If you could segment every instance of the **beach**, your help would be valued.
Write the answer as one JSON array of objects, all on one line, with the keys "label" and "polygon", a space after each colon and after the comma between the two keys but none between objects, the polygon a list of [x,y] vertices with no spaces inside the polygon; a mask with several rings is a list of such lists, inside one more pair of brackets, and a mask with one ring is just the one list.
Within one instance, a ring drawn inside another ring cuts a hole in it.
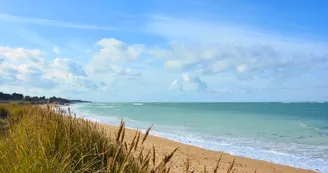
[{"label": "beach", "polygon": [[[271,163],[320,172],[328,173],[328,158],[327,152],[328,145],[327,116],[328,108],[326,103],[84,103],[80,104],[74,104],[69,107],[77,114],[76,116],[100,123],[115,126],[119,126],[122,117],[128,129],[139,129],[144,132],[151,124],[155,124],[149,134],[189,145],[213,151],[221,151],[236,156],[269,162]],[[198,160],[203,164],[203,160],[207,160],[211,157],[207,156]],[[232,159],[226,161],[232,161]]]},{"label": "beach", "polygon": [[[177,173],[184,172],[185,168],[186,159],[190,157],[190,171],[194,170],[196,172],[204,172],[204,165],[206,165],[207,172],[213,172],[214,167],[215,167],[220,156],[221,152],[216,151],[212,151],[186,144],[184,144],[167,139],[151,135],[149,135],[144,145],[146,149],[151,149],[154,144],[157,153],[156,160],[159,161],[167,154],[174,150],[175,148],[179,147],[177,152],[174,155],[171,161],[171,171]],[[285,166],[264,161],[246,158],[245,157],[233,156],[227,153],[223,153],[219,168],[219,172],[226,172],[231,162],[235,159],[235,163],[233,169],[235,173],[252,173],[256,171],[258,173],[306,173],[315,172],[309,170],[294,168],[289,166]],[[98,123],[99,127],[104,130],[109,135],[114,136],[118,129],[118,127],[106,124],[102,124]],[[130,129],[126,129],[125,134],[125,140],[128,142],[132,140],[135,134],[135,130]]]},{"label": "beach", "polygon": [[[87,169],[97,170],[107,168],[103,163],[108,163],[110,165],[110,159],[108,160],[103,156],[106,152],[106,157],[112,158],[114,154],[121,151],[120,147],[125,147],[126,150],[122,149],[122,156],[128,156],[124,151],[135,146],[134,140],[138,131],[125,126],[122,122],[120,127],[94,121],[86,121],[82,119],[76,114],[60,109],[48,109],[47,105],[33,106],[29,105],[23,109],[14,103],[2,110],[19,110],[24,111],[22,116],[26,120],[21,122],[24,128],[23,133],[19,133],[20,128],[16,128],[15,131],[8,134],[14,137],[20,134],[25,136],[24,140],[18,139],[15,142],[3,140],[3,146],[0,151],[3,153],[8,153],[8,147],[17,146],[26,146],[27,143],[32,143],[35,139],[42,145],[35,145],[35,147],[13,147],[20,151],[15,151],[13,157],[5,157],[1,163],[7,162],[0,168],[10,170],[14,166],[20,166],[9,159],[22,159],[23,162],[28,157],[29,162],[34,163],[36,159],[43,159],[45,154],[50,158],[58,159],[58,162],[52,162],[50,168],[47,163],[39,165],[43,167],[30,166],[26,168],[17,167],[17,169],[31,170],[32,169],[45,169],[54,171],[61,167],[62,164],[67,165],[66,161],[62,162],[55,152],[53,157],[50,153],[44,153],[44,151],[49,151],[54,149],[51,144],[58,148],[62,148],[59,152],[64,152],[70,156],[72,150],[66,150],[71,146],[82,144],[74,147],[74,152],[80,153],[82,158],[91,151],[96,152],[94,154],[98,160],[94,164],[98,163],[100,167],[92,167],[86,162]],[[171,152],[176,150],[172,158],[168,159],[168,163],[165,162],[165,168],[170,168],[170,172],[186,172],[186,165],[190,165],[188,169],[191,172],[212,172],[218,166],[218,172],[229,172],[241,173],[268,172],[272,173],[279,172],[296,172],[316,172],[310,170],[287,166],[266,161],[235,155],[228,152],[220,152],[220,150],[211,150],[157,136],[152,134],[152,129],[140,129],[142,135],[136,140],[139,145],[132,151],[133,157],[130,163],[134,163],[134,159],[141,161],[142,165],[149,163],[141,160],[151,158],[150,168],[157,167]],[[68,163],[74,164],[79,158],[72,157],[68,160],[74,159]],[[18,153],[22,150],[28,154],[23,156]],[[35,157],[36,150],[42,155]],[[106,146],[113,147],[114,150],[108,150]],[[119,164],[124,168],[123,159]],[[35,136],[26,138],[26,134]],[[34,125],[41,122],[45,125]],[[50,107],[58,107],[58,105],[50,105]],[[42,132],[41,134],[35,133],[35,131]],[[140,157],[140,153],[143,153],[143,157]],[[29,123],[33,123],[28,125],[22,123]],[[121,134],[117,136],[119,130]],[[60,107],[64,109],[69,107]],[[148,139],[144,140],[146,135]],[[316,171],[320,173],[325,171]],[[64,169],[67,171],[69,167]],[[75,169],[80,171],[80,168]],[[49,143],[52,139],[54,141]],[[156,126],[156,124],[150,127]],[[83,154],[82,152],[88,152]]]},{"label": "beach", "polygon": [[59,2],[47,1],[7,1],[0,8],[0,173],[51,172],[62,173],[167,173],[171,172],[182,173],[202,172],[239,173],[313,172],[328,173],[328,76],[328,36],[328,0],[278,1],[254,0],[216,0],[167,1],[163,0],[147,1],[63,1]]}]

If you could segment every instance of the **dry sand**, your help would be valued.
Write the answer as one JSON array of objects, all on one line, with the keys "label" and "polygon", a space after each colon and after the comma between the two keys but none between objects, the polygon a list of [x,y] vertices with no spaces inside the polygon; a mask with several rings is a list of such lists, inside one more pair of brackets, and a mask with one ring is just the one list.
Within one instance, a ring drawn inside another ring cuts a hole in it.
[{"label": "dry sand", "polygon": [[[144,148],[151,149],[153,144],[156,149],[156,162],[161,160],[165,154],[167,154],[174,150],[177,147],[179,147],[178,151],[175,154],[172,159],[171,166],[171,171],[176,173],[185,172],[185,166],[186,158],[190,158],[190,171],[194,170],[196,172],[203,172],[205,164],[207,172],[213,172],[213,170],[216,165],[217,161],[221,154],[220,152],[208,150],[190,145],[184,144],[170,140],[155,136],[149,135],[144,145]],[[252,173],[256,170],[257,173],[261,173],[265,172],[276,173],[286,172],[291,173],[309,173],[315,171],[310,171],[272,163],[243,157],[235,156],[225,153],[223,153],[222,161],[220,163],[219,172],[225,172],[235,157],[234,172],[237,173],[250,172]],[[108,125],[104,124],[99,124],[101,128],[105,129],[105,132],[112,136],[117,132],[118,127]],[[126,142],[130,142],[135,134],[135,130],[127,129],[126,128],[125,137]]]}]

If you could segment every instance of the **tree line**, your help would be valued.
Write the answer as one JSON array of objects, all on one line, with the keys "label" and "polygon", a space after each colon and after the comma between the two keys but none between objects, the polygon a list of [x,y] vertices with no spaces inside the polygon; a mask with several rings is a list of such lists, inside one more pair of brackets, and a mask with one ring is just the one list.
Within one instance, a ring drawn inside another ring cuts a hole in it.
[{"label": "tree line", "polygon": [[20,101],[27,101],[37,103],[60,103],[58,104],[72,103],[68,100],[63,98],[52,96],[54,97],[47,98],[44,96],[40,97],[34,96],[33,97],[29,96],[24,96],[23,94],[17,93],[9,94],[1,92],[0,93],[0,100],[4,100],[9,101],[9,100]]}]

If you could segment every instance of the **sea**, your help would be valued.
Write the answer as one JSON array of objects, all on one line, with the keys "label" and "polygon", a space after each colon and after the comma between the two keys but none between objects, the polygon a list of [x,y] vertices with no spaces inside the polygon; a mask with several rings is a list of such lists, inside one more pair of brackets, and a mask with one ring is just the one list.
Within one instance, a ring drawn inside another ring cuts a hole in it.
[{"label": "sea", "polygon": [[211,150],[228,152],[233,155],[246,157],[304,169],[314,170],[319,172],[328,173],[328,102],[316,103],[271,103],[267,102],[265,103],[81,103],[69,105],[78,117],[82,117],[97,122],[118,126],[122,118],[125,122],[127,128],[145,130],[152,124],[154,125],[150,134],[161,137]]}]

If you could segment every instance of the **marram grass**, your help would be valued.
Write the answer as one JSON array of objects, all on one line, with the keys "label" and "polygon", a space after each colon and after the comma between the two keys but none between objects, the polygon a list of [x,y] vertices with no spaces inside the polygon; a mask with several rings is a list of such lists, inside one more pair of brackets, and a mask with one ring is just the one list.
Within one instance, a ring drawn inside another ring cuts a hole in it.
[{"label": "marram grass", "polygon": [[[170,172],[169,162],[178,148],[164,156],[161,161],[156,164],[156,151],[154,145],[152,149],[144,150],[143,144],[147,137],[152,126],[142,135],[140,131],[136,131],[135,136],[130,143],[124,142],[125,129],[125,125],[122,120],[119,129],[115,137],[110,137],[93,122],[75,117],[70,111],[66,112],[58,108],[48,106],[44,107],[29,105],[16,105],[8,104],[0,104],[0,109],[1,113],[0,118],[0,172],[13,173],[33,172],[58,173],[75,172],[118,173],[128,172],[139,173],[165,173]],[[194,172],[190,168],[188,158],[184,172]],[[221,155],[215,169],[207,172],[217,172],[222,155]],[[227,173],[234,171],[232,162],[227,171]],[[203,170],[206,171],[206,166]]]}]

